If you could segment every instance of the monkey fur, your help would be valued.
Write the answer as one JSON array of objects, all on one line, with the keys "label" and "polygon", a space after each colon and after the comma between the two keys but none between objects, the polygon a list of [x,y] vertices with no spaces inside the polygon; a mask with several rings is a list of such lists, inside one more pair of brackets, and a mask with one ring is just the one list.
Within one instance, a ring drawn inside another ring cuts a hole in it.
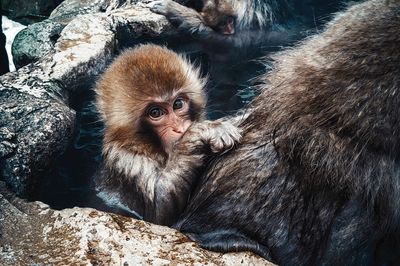
[{"label": "monkey fur", "polygon": [[252,102],[248,117],[241,123],[243,138],[237,148],[213,160],[202,176],[198,186],[181,218],[174,226],[204,247],[216,251],[234,251],[251,250],[280,265],[394,265],[400,261],[400,95],[400,2],[396,0],[372,0],[354,5],[335,17],[320,34],[310,37],[295,47],[277,54],[273,71],[264,76],[259,96]]},{"label": "monkey fur", "polygon": [[[275,1],[261,0],[257,1],[247,0],[242,1],[230,0],[213,0],[187,1],[186,6],[172,0],[161,0],[151,3],[151,7],[152,11],[166,16],[169,21],[178,27],[178,29],[189,34],[207,46],[208,50],[224,51],[228,48],[238,48],[237,52],[249,46],[254,48],[261,43],[268,43],[271,45],[287,40],[287,32],[280,32],[272,31],[271,27],[273,23],[277,23],[285,19],[285,14],[283,10],[289,9],[285,2],[279,3]],[[212,26],[224,16],[234,17],[235,21],[235,34],[225,35]]]},{"label": "monkey fur", "polygon": [[[227,122],[219,121],[204,121],[204,88],[205,80],[200,78],[199,70],[190,64],[186,59],[167,49],[153,45],[144,45],[126,51],[117,58],[101,77],[96,87],[98,109],[104,121],[105,129],[103,144],[103,155],[104,161],[102,170],[97,181],[97,186],[100,196],[107,201],[127,207],[132,211],[137,213],[146,220],[154,223],[169,225],[175,221],[185,206],[189,195],[196,180],[197,175],[210,151],[216,153],[231,148],[241,137],[236,127]],[[174,95],[181,95],[188,98],[189,110],[188,118],[192,124],[175,145],[172,151],[165,150],[162,142],[153,127],[146,118],[149,102]]]}]

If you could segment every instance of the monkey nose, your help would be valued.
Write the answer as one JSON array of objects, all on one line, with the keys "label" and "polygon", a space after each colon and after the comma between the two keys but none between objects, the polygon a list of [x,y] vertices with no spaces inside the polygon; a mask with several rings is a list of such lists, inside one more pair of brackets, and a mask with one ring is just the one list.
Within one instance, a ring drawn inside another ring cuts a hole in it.
[{"label": "monkey nose", "polygon": [[173,126],[172,128],[173,132],[177,133],[182,134],[186,131],[185,130],[184,126],[183,121],[176,121]]},{"label": "monkey nose", "polygon": [[174,132],[182,134],[184,132],[182,127],[174,127],[173,130]]},{"label": "monkey nose", "polygon": [[226,24],[222,33],[225,35],[233,35],[235,32],[235,27],[233,22],[230,23],[227,24],[227,26]]},{"label": "monkey nose", "polygon": [[176,121],[178,122],[174,125],[173,130],[176,133],[180,134],[184,134],[190,125],[191,123],[183,121]]}]

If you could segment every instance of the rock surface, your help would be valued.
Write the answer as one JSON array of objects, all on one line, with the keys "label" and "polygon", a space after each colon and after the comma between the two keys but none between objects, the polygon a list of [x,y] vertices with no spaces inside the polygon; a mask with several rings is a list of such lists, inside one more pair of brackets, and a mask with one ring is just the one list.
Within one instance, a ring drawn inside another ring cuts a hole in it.
[{"label": "rock surface", "polygon": [[19,22],[26,25],[37,22],[41,21],[47,18],[51,12],[62,0],[3,0],[0,1],[2,13],[7,15],[11,19]]},{"label": "rock surface", "polygon": [[[171,29],[170,25],[164,17],[153,13],[145,6],[146,1],[140,2],[135,5],[130,5],[128,0],[99,0],[93,1],[67,0],[60,4],[51,14],[49,18],[39,23],[31,25],[18,33],[13,44],[12,51],[14,58],[14,64],[19,68],[33,62],[35,62],[47,54],[56,52],[54,50],[60,36],[67,36],[75,33],[84,34],[90,37],[93,29],[105,26],[103,22],[101,25],[90,24],[84,25],[87,20],[81,21],[83,17],[90,16],[99,17],[100,21],[106,19],[110,25],[104,28],[106,30],[112,30],[115,39],[119,39],[128,37],[133,39],[138,38],[144,35],[148,38],[160,36],[163,32]],[[68,29],[62,29],[68,25]],[[118,41],[124,42],[122,39]],[[115,46],[119,43],[115,42]],[[75,46],[70,44],[71,47]]]},{"label": "rock surface", "polygon": [[160,226],[113,214],[103,213],[93,209],[85,208],[75,208],[56,211],[39,202],[29,203],[15,197],[6,190],[3,183],[0,184],[0,265],[206,265],[274,265],[248,252],[222,254],[203,250],[180,233],[167,227]]},{"label": "rock surface", "polygon": [[42,22],[41,22],[30,25],[26,28],[20,31],[16,36],[13,43],[12,48],[13,60],[14,64],[17,69],[30,63],[38,60],[48,54],[52,52],[56,41],[59,37],[60,32],[65,26],[57,21],[47,20]]},{"label": "rock surface", "polygon": [[62,85],[45,73],[46,69],[35,65],[24,67],[19,72],[13,72],[0,77],[0,174],[16,193],[23,195],[27,194],[28,188],[32,188],[37,180],[32,177],[40,175],[40,171],[50,165],[53,160],[65,150],[73,130],[75,112],[66,105],[66,96],[63,92]]},{"label": "rock surface", "polygon": [[66,21],[71,20],[75,18],[80,15],[91,13],[105,12],[105,11],[114,9],[118,7],[127,2],[127,0],[67,0],[62,3],[53,10],[49,17],[50,19],[54,19]]}]

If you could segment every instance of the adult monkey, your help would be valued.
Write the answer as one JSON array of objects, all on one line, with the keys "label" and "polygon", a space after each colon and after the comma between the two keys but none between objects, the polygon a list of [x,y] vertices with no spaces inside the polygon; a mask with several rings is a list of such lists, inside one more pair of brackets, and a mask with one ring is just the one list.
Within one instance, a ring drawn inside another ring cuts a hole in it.
[{"label": "adult monkey", "polygon": [[[253,101],[250,115],[242,122],[243,138],[239,147],[212,162],[176,227],[204,247],[221,251],[252,250],[281,265],[316,265],[325,264],[356,265],[394,263],[399,261],[400,240],[400,120],[400,0],[372,0],[351,7],[328,24],[324,32],[308,39],[295,48],[276,56],[276,64],[273,72],[264,77],[263,92]],[[381,255],[385,247],[387,254]]]},{"label": "adult monkey", "polygon": [[[254,47],[258,44],[277,39],[281,40],[281,34],[287,34],[282,32],[277,36],[276,31],[271,31],[271,26],[272,22],[277,23],[284,22],[287,18],[287,14],[284,13],[290,9],[285,0],[279,4],[274,0],[265,0],[257,1],[245,0],[241,1],[229,0],[190,0],[184,1],[162,0],[156,0],[150,4],[152,10],[157,13],[165,15],[169,21],[178,27],[181,31],[189,33],[195,38],[205,43],[209,44],[210,49],[216,48],[210,46],[217,46],[222,51],[227,48],[242,48],[250,45]],[[219,29],[218,24],[223,27]]]}]

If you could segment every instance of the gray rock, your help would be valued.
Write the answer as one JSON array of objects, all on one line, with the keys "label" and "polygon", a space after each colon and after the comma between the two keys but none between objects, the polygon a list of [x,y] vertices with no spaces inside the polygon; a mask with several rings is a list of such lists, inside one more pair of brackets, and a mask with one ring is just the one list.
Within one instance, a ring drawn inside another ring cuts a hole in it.
[{"label": "gray rock", "polygon": [[94,1],[68,0],[62,3],[51,13],[50,18],[42,22],[31,25],[26,28],[17,34],[12,45],[13,61],[17,69],[30,63],[35,62],[47,54],[53,51],[55,44],[60,36],[60,33],[66,25],[78,16],[92,13],[103,12],[109,9],[113,9],[120,5],[119,0],[98,0]]},{"label": "gray rock", "polygon": [[11,19],[19,22],[26,25],[41,21],[45,19],[49,16],[51,12],[62,0],[2,0],[1,2],[0,0],[2,13],[7,15]]},{"label": "gray rock", "polygon": [[76,16],[85,14],[103,12],[114,9],[118,7],[127,2],[127,0],[67,0],[62,3],[56,8],[54,9],[49,18],[53,19],[71,20],[77,17]]},{"label": "gray rock", "polygon": [[175,230],[163,226],[153,225],[149,223],[113,214],[104,213],[90,208],[75,208],[56,211],[39,202],[27,203],[11,195],[0,181],[0,233],[0,265],[172,265],[274,265],[248,252],[222,254],[203,250],[185,236]]},{"label": "gray rock", "polygon": [[75,113],[65,103],[65,96],[56,80],[52,80],[45,74],[41,68],[32,65],[24,68],[17,72],[10,73],[0,77],[0,155],[1,175],[17,194],[25,195],[29,188],[33,187],[36,180],[30,177],[36,176],[53,162],[55,158],[65,150],[72,133]]},{"label": "gray rock", "polygon": [[[30,63],[35,62],[47,54],[54,52],[54,48],[65,26],[69,25],[65,32],[61,35],[68,37],[73,31],[91,36],[91,29],[96,25],[79,25],[87,20],[80,22],[82,16],[90,14],[101,17],[107,17],[111,24],[109,27],[117,34],[119,39],[132,39],[139,38],[144,35],[148,38],[151,37],[158,37],[165,32],[169,31],[172,35],[171,26],[164,17],[153,13],[144,4],[150,1],[148,0],[132,5],[130,1],[122,0],[98,0],[94,1],[68,0],[60,4],[52,13],[49,19],[29,26],[17,34],[12,46],[13,61],[17,69]],[[122,9],[117,7],[123,6]]]},{"label": "gray rock", "polygon": [[112,28],[111,20],[105,15],[93,15],[89,14],[73,21],[60,33],[60,37],[55,46],[48,54],[37,62],[26,66],[15,72],[9,73],[0,77],[0,129],[7,134],[0,134],[0,156],[1,173],[8,184],[18,195],[26,196],[38,181],[41,171],[53,163],[65,150],[73,133],[74,117],[74,111],[68,107],[68,99],[73,91],[80,88],[87,89],[97,75],[101,72],[112,55],[116,47],[115,34]]},{"label": "gray rock", "polygon": [[62,29],[66,26],[54,20],[45,20],[45,21],[33,24],[24,29],[17,34],[13,42],[12,47],[13,60],[14,64],[17,69],[30,63],[35,62],[47,54],[51,53]]}]

